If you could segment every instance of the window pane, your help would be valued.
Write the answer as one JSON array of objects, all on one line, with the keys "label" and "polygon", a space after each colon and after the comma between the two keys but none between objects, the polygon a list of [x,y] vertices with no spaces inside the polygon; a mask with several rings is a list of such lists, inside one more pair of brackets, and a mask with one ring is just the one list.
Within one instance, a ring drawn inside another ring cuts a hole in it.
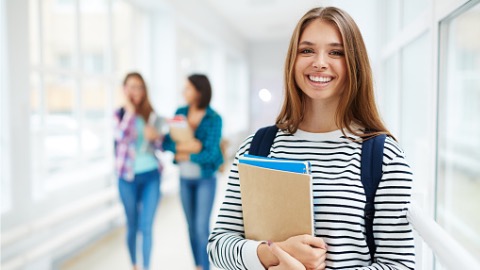
[{"label": "window pane", "polygon": [[107,22],[108,16],[108,6],[105,0],[80,0],[81,36],[82,66],[84,71],[88,73],[101,73],[105,72],[106,64],[105,66],[108,36],[108,26]]},{"label": "window pane", "polygon": [[480,122],[477,117],[480,113],[480,41],[477,34],[480,27],[480,4],[453,19],[441,24],[447,35],[442,37],[442,55],[446,55],[445,62],[441,64],[441,84],[439,114],[439,133],[438,173],[437,194],[437,220],[449,233],[459,241],[476,257],[480,257],[480,215],[478,209],[480,202],[480,144]]},{"label": "window pane", "polygon": [[7,128],[9,121],[7,121],[8,109],[7,105],[8,103],[8,98],[6,78],[7,63],[3,60],[6,59],[6,45],[5,12],[5,1],[0,1],[0,78],[0,193],[1,199],[0,197],[1,212],[2,214],[10,209],[10,177],[9,173],[10,167],[9,163],[10,159],[9,155],[10,151],[9,146],[9,136],[7,133]]},{"label": "window pane", "polygon": [[45,79],[45,86],[46,108],[47,112],[45,120],[46,134],[44,145],[45,152],[48,163],[48,172],[53,173],[61,169],[66,169],[73,167],[79,152],[79,127],[78,122],[75,116],[75,85],[73,79],[56,76],[47,76]]},{"label": "window pane", "polygon": [[114,0],[112,4],[113,38],[113,67],[116,73],[121,77],[131,70],[133,62],[132,56],[133,54],[133,26],[134,22],[133,17],[133,12],[131,6],[124,1],[120,0]]},{"label": "window pane", "polygon": [[429,93],[430,81],[432,71],[429,50],[429,34],[427,33],[415,40],[404,48],[402,52],[401,65],[401,112],[401,132],[400,143],[404,148],[409,161],[415,174],[414,188],[418,194],[426,194],[427,190],[427,183],[429,162],[425,155],[428,150],[428,144],[431,139],[428,132],[429,122],[430,119],[428,113],[432,108],[426,107],[434,104],[427,102],[433,98]]},{"label": "window pane", "polygon": [[30,77],[30,133],[31,137],[30,141],[31,145],[32,175],[37,176],[41,175],[42,169],[44,165],[45,160],[43,156],[43,136],[42,127],[43,123],[42,108],[42,85],[41,78],[38,72],[33,72]]},{"label": "window pane", "polygon": [[396,54],[387,59],[384,65],[383,74],[383,78],[382,91],[379,95],[379,97],[381,93],[382,99],[381,107],[382,111],[382,115],[390,131],[394,134],[398,135],[399,130],[400,108],[400,81],[399,74],[400,76],[399,67],[399,53]]},{"label": "window pane", "polygon": [[35,66],[39,65],[40,59],[40,49],[39,22],[40,18],[39,17],[39,2],[41,1],[35,0],[29,0],[29,28],[30,34],[29,38],[30,46],[30,63]]},{"label": "window pane", "polygon": [[75,32],[76,34],[75,19],[76,14],[75,9],[75,1],[43,0],[45,1],[41,1],[43,13],[42,16],[43,23],[42,28],[43,42],[44,62],[47,67],[51,67],[65,69],[72,69],[75,64]]},{"label": "window pane", "polygon": [[92,79],[83,81],[82,94],[83,115],[81,141],[82,141],[82,151],[83,155],[87,160],[85,161],[89,162],[96,159],[105,157],[107,149],[111,149],[106,145],[108,133],[106,133],[111,127],[107,125],[105,111],[107,102],[106,87],[104,83],[99,80]]}]

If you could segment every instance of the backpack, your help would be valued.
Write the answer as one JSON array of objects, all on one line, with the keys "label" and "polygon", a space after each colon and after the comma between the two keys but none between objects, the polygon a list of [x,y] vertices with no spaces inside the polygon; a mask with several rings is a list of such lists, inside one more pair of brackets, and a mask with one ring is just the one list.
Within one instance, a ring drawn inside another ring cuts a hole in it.
[{"label": "backpack", "polygon": [[[118,112],[119,122],[121,122],[125,114],[125,108],[123,107],[121,107]],[[116,140],[114,140],[114,152],[116,155],[117,151],[117,144],[118,144]]]},{"label": "backpack", "polygon": [[[374,203],[375,194],[382,176],[382,166],[384,145],[386,137],[385,133],[362,142],[361,163],[361,180],[365,191],[366,199],[366,203],[364,211],[366,235],[366,240],[370,255],[371,261],[373,263],[374,255],[376,248],[373,235],[373,221],[375,212]],[[249,154],[254,155],[267,157],[276,135],[278,128],[274,125],[261,128],[255,133],[250,146]]]}]

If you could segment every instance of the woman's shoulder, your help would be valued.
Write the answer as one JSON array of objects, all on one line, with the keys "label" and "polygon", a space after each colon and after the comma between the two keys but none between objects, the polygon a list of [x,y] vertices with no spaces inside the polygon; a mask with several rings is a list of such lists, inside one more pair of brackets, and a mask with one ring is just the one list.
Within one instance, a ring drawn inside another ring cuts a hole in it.
[{"label": "woman's shoulder", "polygon": [[393,159],[398,157],[403,158],[405,158],[405,153],[401,146],[400,145],[393,137],[389,136],[387,136],[385,140],[384,149],[384,157],[390,159],[388,160],[393,160]]},{"label": "woman's shoulder", "polygon": [[175,115],[181,114],[186,115],[188,111],[188,106],[180,106],[182,107],[178,107],[175,113]]},{"label": "woman's shoulder", "polygon": [[254,133],[249,135],[248,135],[242,142],[239,147],[237,151],[237,157],[240,156],[244,155],[246,153],[250,150],[250,146],[253,138],[255,134]]},{"label": "woman's shoulder", "polygon": [[206,109],[206,115],[207,117],[212,119],[216,121],[221,121],[222,119],[221,115],[215,110],[209,106]]}]

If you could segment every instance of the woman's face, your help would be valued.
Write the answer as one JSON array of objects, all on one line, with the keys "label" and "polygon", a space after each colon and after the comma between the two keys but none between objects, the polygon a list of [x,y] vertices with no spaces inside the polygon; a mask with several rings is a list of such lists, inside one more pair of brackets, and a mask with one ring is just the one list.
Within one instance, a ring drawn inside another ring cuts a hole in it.
[{"label": "woman's face", "polygon": [[338,102],[346,86],[347,74],[347,68],[341,34],[337,28],[332,24],[318,19],[311,22],[305,29],[300,38],[298,48],[294,69],[295,80],[298,86],[306,96],[313,100],[332,102]]},{"label": "woman's face", "polygon": [[127,98],[136,106],[140,105],[143,100],[145,97],[145,90],[146,92],[145,86],[142,81],[142,80],[135,76],[131,76],[133,77],[128,78],[124,86],[124,90],[126,97]]},{"label": "woman's face", "polygon": [[199,94],[194,85],[188,80],[187,80],[185,84],[184,93],[183,91],[184,98],[188,105],[195,105],[198,103],[199,95]]}]

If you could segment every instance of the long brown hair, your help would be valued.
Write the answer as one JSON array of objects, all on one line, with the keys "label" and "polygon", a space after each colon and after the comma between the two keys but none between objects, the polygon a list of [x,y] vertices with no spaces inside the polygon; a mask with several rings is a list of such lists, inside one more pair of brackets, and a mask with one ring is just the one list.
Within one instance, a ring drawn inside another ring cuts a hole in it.
[{"label": "long brown hair", "polygon": [[141,115],[145,122],[147,122],[149,117],[150,113],[154,111],[149,100],[147,88],[146,84],[141,74],[137,72],[131,72],[126,75],[123,82],[123,86],[125,86],[129,78],[135,77],[139,79],[142,82],[143,86],[144,95],[142,100],[139,105],[135,105],[136,113],[140,115]]},{"label": "long brown hair", "polygon": [[[277,127],[290,133],[295,133],[303,119],[306,106],[306,96],[296,83],[294,71],[300,37],[307,26],[316,19],[331,23],[337,27],[342,37],[342,41],[345,48],[345,54],[347,69],[347,87],[343,93],[335,115],[335,120],[345,136],[345,129],[351,133],[364,138],[369,138],[381,134],[386,134],[392,136],[383,123],[378,112],[375,102],[372,73],[366,49],[360,30],[352,18],[344,11],[336,7],[312,8],[300,20],[295,28],[291,38],[284,68],[284,80],[285,94],[283,106],[276,120]],[[364,133],[357,130],[352,130],[351,123],[356,123],[365,129]]]}]

